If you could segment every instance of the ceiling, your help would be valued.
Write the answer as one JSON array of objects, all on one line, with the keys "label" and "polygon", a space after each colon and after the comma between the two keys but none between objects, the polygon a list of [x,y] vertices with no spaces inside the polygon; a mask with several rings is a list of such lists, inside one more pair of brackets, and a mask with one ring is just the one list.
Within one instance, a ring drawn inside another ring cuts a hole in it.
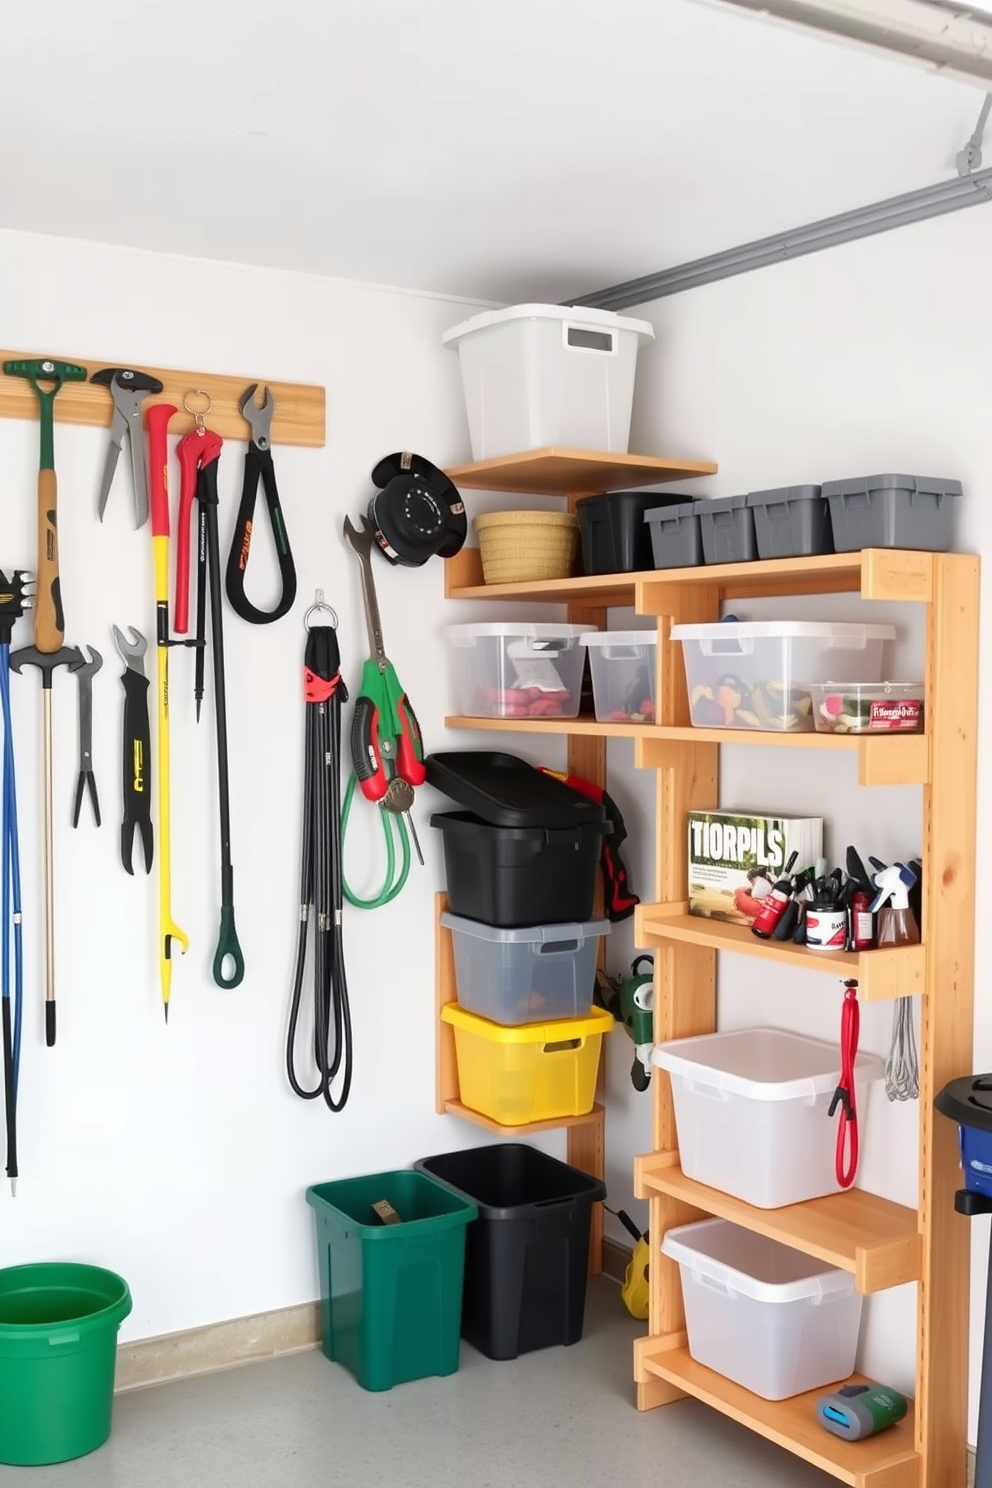
[{"label": "ceiling", "polygon": [[252,0],[50,0],[6,8],[0,39],[0,226],[338,276],[495,301],[558,301],[948,176],[977,116],[983,94],[973,88],[702,0],[285,0],[264,7]]}]

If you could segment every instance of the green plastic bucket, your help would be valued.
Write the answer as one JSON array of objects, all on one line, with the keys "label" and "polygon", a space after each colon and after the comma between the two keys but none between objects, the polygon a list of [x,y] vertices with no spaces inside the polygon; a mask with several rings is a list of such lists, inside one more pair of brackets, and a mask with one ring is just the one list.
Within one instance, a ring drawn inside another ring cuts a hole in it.
[{"label": "green plastic bucket", "polygon": [[[367,1391],[382,1391],[409,1380],[454,1373],[458,1369],[467,1224],[478,1216],[475,1203],[421,1173],[405,1170],[327,1183],[309,1188],[305,1197],[315,1212],[323,1310],[323,1351],[329,1359],[343,1363]],[[371,1206],[385,1198],[401,1216],[399,1224],[383,1224]]]},{"label": "green plastic bucket", "polygon": [[48,1263],[0,1269],[0,1463],[19,1466],[47,1465],[83,1456],[104,1444],[110,1435],[118,1329],[133,1307],[128,1286],[120,1276],[102,1268],[70,1263]]}]

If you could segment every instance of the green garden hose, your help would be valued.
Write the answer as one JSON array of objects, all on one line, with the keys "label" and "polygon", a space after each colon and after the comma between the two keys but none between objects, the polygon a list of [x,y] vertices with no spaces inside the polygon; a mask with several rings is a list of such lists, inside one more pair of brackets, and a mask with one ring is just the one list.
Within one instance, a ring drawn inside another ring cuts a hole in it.
[{"label": "green garden hose", "polygon": [[[383,886],[377,894],[367,900],[352,892],[345,875],[342,850],[342,883],[345,897],[352,906],[365,910],[374,910],[391,902],[402,890],[407,880],[411,864],[409,837],[402,816],[379,806],[377,811],[381,821],[386,847],[386,868]],[[349,818],[358,781],[353,772],[346,789],[342,810],[341,829],[342,845],[346,839]],[[400,846],[401,863],[397,877],[396,850],[393,827]]]}]

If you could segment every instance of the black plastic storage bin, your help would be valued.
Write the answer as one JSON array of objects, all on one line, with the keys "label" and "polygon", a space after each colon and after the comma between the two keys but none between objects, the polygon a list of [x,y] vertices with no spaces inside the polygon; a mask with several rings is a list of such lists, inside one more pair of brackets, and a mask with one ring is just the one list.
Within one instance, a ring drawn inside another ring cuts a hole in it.
[{"label": "black plastic storage bin", "polygon": [[505,929],[561,922],[583,922],[591,920],[603,838],[609,827],[603,820],[570,827],[501,827],[486,821],[470,812],[434,813],[430,825],[442,831],[449,905],[453,914]]},{"label": "black plastic storage bin", "polygon": [[753,510],[757,555],[761,560],[823,554],[834,551],[828,504],[819,485],[805,484],[754,492],[747,495],[748,506]]},{"label": "black plastic storage bin", "polygon": [[887,547],[933,551],[948,551],[953,542],[956,503],[963,495],[960,481],[898,474],[882,474],[825,483],[821,490],[829,502],[835,549],[840,552],[872,547]]},{"label": "black plastic storage bin", "polygon": [[588,1267],[592,1204],[607,1197],[604,1183],[527,1145],[508,1143],[427,1158],[415,1164],[416,1170],[446,1184],[478,1206],[479,1219],[468,1227],[461,1336],[489,1358],[503,1360],[544,1347],[575,1344],[582,1336]]},{"label": "black plastic storage bin", "polygon": [[677,505],[686,501],[686,496],[677,494],[663,495],[634,490],[614,492],[586,497],[576,502],[575,511],[579,519],[583,569],[586,575],[607,574],[648,570],[653,567],[651,535],[644,519],[648,509]]},{"label": "black plastic storage bin", "polygon": [[699,514],[700,503],[694,500],[666,508],[653,508],[644,514],[645,527],[650,533],[654,568],[658,569],[701,565],[703,561]]},{"label": "black plastic storage bin", "polygon": [[749,507],[747,494],[703,500],[697,504],[705,564],[720,564],[750,561],[756,558],[755,528],[753,510]]}]

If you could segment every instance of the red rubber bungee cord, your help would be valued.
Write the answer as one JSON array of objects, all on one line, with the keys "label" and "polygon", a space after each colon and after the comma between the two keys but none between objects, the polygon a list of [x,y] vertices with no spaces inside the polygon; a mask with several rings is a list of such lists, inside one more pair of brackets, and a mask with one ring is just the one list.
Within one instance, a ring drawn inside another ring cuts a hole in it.
[{"label": "red rubber bungee cord", "polygon": [[855,1067],[858,1050],[860,1022],[857,981],[846,981],[841,1023],[841,1067],[840,1080],[830,1104],[828,1114],[832,1117],[839,1106],[840,1112],[836,1147],[835,1168],[837,1183],[845,1189],[852,1185],[857,1171],[859,1155],[859,1146],[856,1103]]}]

